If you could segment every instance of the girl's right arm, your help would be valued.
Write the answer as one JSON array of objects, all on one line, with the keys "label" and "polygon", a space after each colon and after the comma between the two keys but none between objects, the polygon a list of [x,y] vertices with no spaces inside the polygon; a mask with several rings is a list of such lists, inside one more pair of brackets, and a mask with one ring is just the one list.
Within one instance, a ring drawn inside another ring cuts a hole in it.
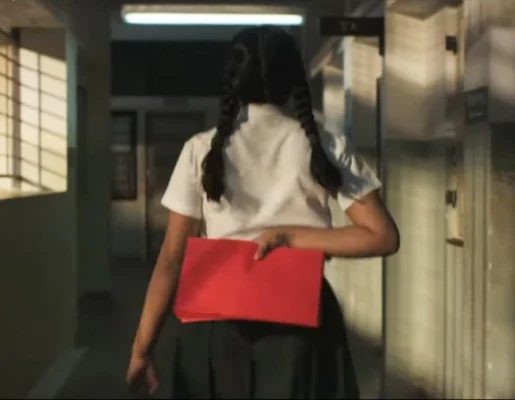
[{"label": "girl's right arm", "polygon": [[172,301],[178,278],[187,240],[190,236],[197,236],[200,228],[200,221],[171,211],[168,218],[167,230],[151,279],[148,287],[140,321],[132,348],[132,357],[144,358],[150,355],[158,339],[161,330],[170,311]]}]

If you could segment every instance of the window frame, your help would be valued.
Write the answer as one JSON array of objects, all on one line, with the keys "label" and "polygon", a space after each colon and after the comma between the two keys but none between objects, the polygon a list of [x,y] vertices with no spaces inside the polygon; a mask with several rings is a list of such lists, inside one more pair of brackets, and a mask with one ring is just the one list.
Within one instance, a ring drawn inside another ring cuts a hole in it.
[{"label": "window frame", "polygon": [[[111,121],[118,117],[129,117],[131,127],[129,130],[129,150],[125,152],[119,150],[115,150],[116,143],[113,140],[113,132],[111,127],[111,139],[110,143],[111,161],[111,200],[116,202],[121,201],[130,201],[137,200],[138,196],[138,171],[137,148],[137,133],[138,115],[136,110],[116,110],[111,112]],[[115,168],[116,162],[116,157],[121,155],[127,155],[130,161],[128,173],[132,170],[132,175],[127,178],[130,182],[130,192],[124,193],[120,190],[116,190]]]}]

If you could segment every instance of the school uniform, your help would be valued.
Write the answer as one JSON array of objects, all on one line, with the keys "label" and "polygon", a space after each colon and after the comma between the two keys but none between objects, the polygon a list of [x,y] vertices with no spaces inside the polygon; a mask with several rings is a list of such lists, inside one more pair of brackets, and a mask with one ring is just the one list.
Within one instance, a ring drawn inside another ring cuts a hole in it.
[{"label": "school uniform", "polygon": [[[328,193],[312,178],[309,167],[311,148],[300,123],[285,110],[272,105],[249,104],[240,111],[235,124],[235,130],[228,140],[224,149],[226,192],[220,203],[207,201],[201,182],[203,159],[209,150],[216,128],[197,134],[185,143],[162,200],[163,205],[173,212],[203,220],[203,237],[254,240],[269,227],[291,225],[325,228],[332,227]],[[359,392],[346,338],[346,332],[339,305],[328,283],[324,281],[321,299],[320,327],[316,329],[256,322],[228,321],[180,323],[175,318],[176,340],[173,358],[172,398],[205,399],[330,399],[359,398]],[[345,137],[321,131],[321,142],[329,158],[340,169],[343,183],[336,197],[337,204],[344,210],[367,194],[379,188],[381,184],[367,164],[355,154]]]}]

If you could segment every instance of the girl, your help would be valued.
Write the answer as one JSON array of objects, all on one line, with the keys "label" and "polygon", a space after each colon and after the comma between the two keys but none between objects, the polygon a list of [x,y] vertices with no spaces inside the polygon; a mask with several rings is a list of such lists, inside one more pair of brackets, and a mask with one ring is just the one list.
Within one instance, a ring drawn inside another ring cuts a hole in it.
[{"label": "girl", "polygon": [[[170,210],[167,232],[150,282],[126,377],[130,385],[144,383],[150,394],[157,389],[158,381],[151,355],[161,328],[169,312],[187,237],[201,235],[210,238],[223,238],[258,241],[258,258],[279,246],[321,250],[329,257],[365,257],[389,255],[398,251],[399,238],[395,224],[376,193],[381,184],[369,167],[354,153],[344,137],[319,132],[313,115],[309,91],[301,56],[293,38],[280,28],[257,27],[242,31],[234,37],[224,79],[220,118],[216,128],[193,136],[184,146],[161,203]],[[320,328],[312,329],[266,323],[235,321],[202,322],[182,324],[175,320],[177,340],[173,363],[172,398],[193,399],[355,399],[359,396],[339,306],[328,284],[323,282]],[[353,224],[343,228],[332,228],[328,200],[331,195],[346,212]],[[291,100],[291,113],[286,109]]]}]

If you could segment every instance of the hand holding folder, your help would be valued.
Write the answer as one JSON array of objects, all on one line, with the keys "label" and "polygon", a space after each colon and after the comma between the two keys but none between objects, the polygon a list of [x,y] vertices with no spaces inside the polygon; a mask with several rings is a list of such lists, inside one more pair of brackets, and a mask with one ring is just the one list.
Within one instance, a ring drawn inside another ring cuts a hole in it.
[{"label": "hand holding folder", "polygon": [[323,271],[324,256],[321,251],[292,249],[285,247],[275,249],[260,260],[253,260],[258,244],[248,241],[221,239],[189,238],[187,245],[174,306],[175,315],[183,322],[190,322],[216,320],[248,320],[314,327],[318,326],[319,308]]}]

